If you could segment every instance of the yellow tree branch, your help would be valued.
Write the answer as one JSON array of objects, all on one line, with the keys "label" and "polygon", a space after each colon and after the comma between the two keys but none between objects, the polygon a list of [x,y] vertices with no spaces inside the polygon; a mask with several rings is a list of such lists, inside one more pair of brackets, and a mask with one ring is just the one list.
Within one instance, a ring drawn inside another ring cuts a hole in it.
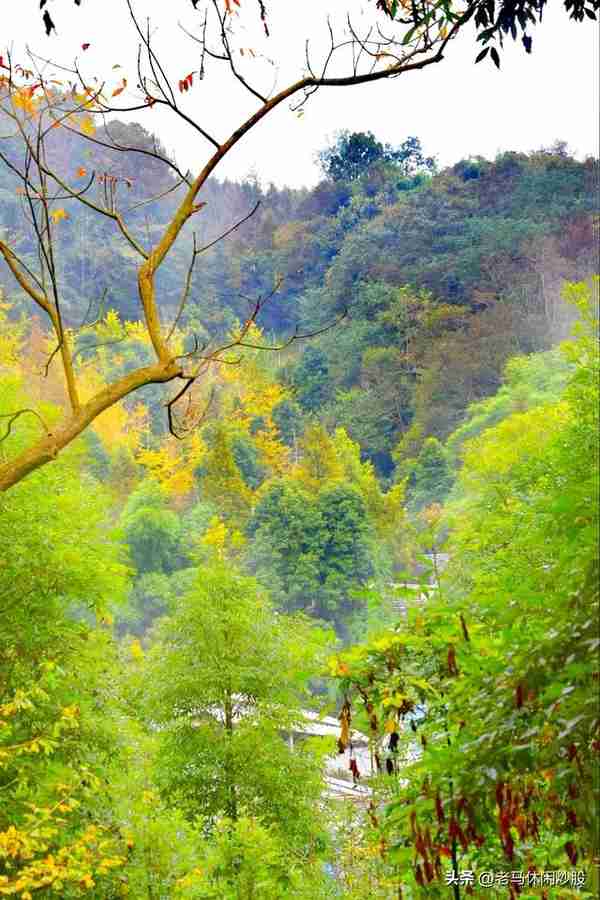
[{"label": "yellow tree branch", "polygon": [[4,242],[0,240],[0,250],[8,266],[19,285],[40,308],[48,315],[59,344],[66,385],[72,411],[75,413],[79,410],[80,404],[70,348],[68,342],[68,338],[63,329],[55,306],[51,303],[46,294],[36,288],[32,281],[27,278],[23,270],[25,266],[10,247]]},{"label": "yellow tree branch", "polygon": [[181,375],[182,370],[181,363],[174,360],[165,365],[159,362],[133,371],[100,391],[88,402],[80,407],[76,413],[60,422],[44,437],[21,454],[15,459],[0,465],[0,491],[7,490],[35,470],[56,458],[58,454],[86,429],[102,412],[111,407],[142,386],[153,383],[165,383]]}]

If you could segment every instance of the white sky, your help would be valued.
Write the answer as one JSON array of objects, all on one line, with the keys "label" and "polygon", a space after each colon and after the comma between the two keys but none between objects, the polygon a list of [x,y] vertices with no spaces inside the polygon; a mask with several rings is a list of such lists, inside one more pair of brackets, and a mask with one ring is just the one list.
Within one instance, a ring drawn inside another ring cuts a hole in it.
[{"label": "white sky", "polygon": [[[571,23],[557,0],[549,5],[542,24],[533,33],[533,54],[526,55],[520,43],[506,42],[500,72],[487,60],[474,67],[475,46],[473,29],[451,44],[442,63],[392,80],[357,87],[321,89],[308,103],[301,119],[284,104],[270,115],[234,149],[215,174],[239,179],[253,170],[264,183],[295,186],[312,185],[320,178],[314,154],[333,140],[336,130],[373,131],[379,139],[397,145],[409,135],[418,135],[427,153],[437,156],[442,166],[474,153],[490,157],[503,150],[529,151],[563,138],[579,157],[599,153],[599,43],[597,26],[590,21],[582,25]],[[78,55],[84,71],[101,77],[116,86],[123,75],[134,85],[136,36],[122,0],[84,0],[78,10],[70,0],[49,0],[47,7],[58,25],[59,33],[45,38],[37,0],[22,0],[3,12],[2,50],[12,45],[13,60],[22,60],[25,41],[34,51],[67,65]],[[199,66],[199,48],[178,29],[178,21],[197,33],[200,18],[188,0],[133,0],[142,22],[150,14],[156,50],[174,85],[183,110],[222,139],[259,105],[236,83],[232,85],[223,63],[212,62],[205,80],[182,98],[177,91],[177,81]],[[311,37],[317,62],[326,35],[325,12],[349,10],[356,24],[373,20],[375,0],[267,0],[271,38],[263,40],[254,0],[241,0],[243,16],[236,24],[236,43],[266,54],[278,63],[278,88],[301,76],[305,37]],[[182,166],[197,171],[210,155],[210,147],[185,123],[155,107],[138,115],[123,114],[125,120],[134,118],[156,133]],[[256,74],[256,82],[266,93],[271,89],[276,69],[261,61],[250,61],[244,72]],[[81,52],[83,42],[90,42],[89,50]],[[116,100],[127,101],[126,91]]]}]

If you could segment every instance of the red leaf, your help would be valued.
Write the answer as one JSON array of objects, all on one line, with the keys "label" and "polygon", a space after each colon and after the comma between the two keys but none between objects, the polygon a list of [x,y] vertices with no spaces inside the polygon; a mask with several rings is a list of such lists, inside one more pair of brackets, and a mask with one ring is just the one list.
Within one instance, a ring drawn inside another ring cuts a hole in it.
[{"label": "red leaf", "polygon": [[448,649],[447,660],[448,670],[450,675],[458,675],[458,670],[456,662],[456,657],[454,645],[450,644]]},{"label": "red leaf", "polygon": [[435,803],[436,811],[437,818],[439,823],[443,823],[445,819],[442,801],[439,792],[436,797]]},{"label": "red leaf", "polygon": [[568,841],[564,846],[564,848],[572,865],[575,866],[577,862],[578,856],[577,851],[575,845],[572,841]]},{"label": "red leaf", "polygon": [[415,848],[418,853],[425,858],[427,857],[427,852],[424,840],[423,835],[420,829],[417,829],[417,832],[415,842]]},{"label": "red leaf", "polygon": [[516,698],[515,696],[516,706],[518,709],[522,708],[524,695],[523,686],[520,682],[516,689]]},{"label": "red leaf", "polygon": [[496,801],[498,806],[502,809],[503,803],[503,794],[504,784],[500,781],[496,786]]}]

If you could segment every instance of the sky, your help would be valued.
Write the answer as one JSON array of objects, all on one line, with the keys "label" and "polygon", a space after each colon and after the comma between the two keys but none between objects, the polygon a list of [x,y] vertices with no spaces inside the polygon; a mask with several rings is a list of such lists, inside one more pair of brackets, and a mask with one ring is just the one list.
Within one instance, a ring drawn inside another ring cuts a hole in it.
[{"label": "sky", "polygon": [[[315,158],[319,150],[332,143],[340,130],[372,131],[378,139],[396,146],[411,134],[419,137],[427,154],[436,156],[442,167],[474,154],[491,158],[505,150],[528,152],[562,138],[579,158],[599,154],[599,31],[596,23],[571,23],[559,2],[554,2],[546,10],[543,23],[533,31],[533,53],[527,56],[520,43],[506,42],[500,72],[488,60],[474,66],[476,48],[473,28],[450,44],[443,62],[396,79],[361,86],[322,89],[310,99],[300,117],[286,102],[266,117],[224,160],[216,174],[238,180],[252,173],[262,182],[295,187],[315,185],[321,175]],[[25,46],[56,63],[69,66],[76,56],[87,78],[96,75],[113,90],[127,77],[128,87],[114,100],[125,105],[135,97],[128,90],[136,82],[135,55],[138,41],[124,0],[84,0],[78,9],[68,0],[49,0],[46,6],[57,23],[57,33],[45,37],[37,0],[22,0],[3,15],[2,50],[10,46],[14,61],[24,60]],[[349,11],[356,26],[364,28],[374,19],[375,0],[272,0],[268,1],[270,37],[265,39],[253,0],[241,0],[241,13],[234,22],[240,64],[263,92],[282,88],[302,75],[306,39],[310,37],[311,57],[317,66],[327,46],[326,12],[331,12],[335,34],[343,35],[343,12]],[[201,19],[188,0],[131,0],[142,24],[149,15],[155,50],[170,79],[183,112],[205,126],[220,142],[260,105],[231,76],[223,62],[212,62],[202,83],[195,77],[191,91],[180,95],[176,83],[199,66],[199,45],[185,35],[180,26],[198,35]],[[198,171],[210,155],[210,146],[189,125],[171,113],[155,107],[138,114],[124,113],[121,118],[138,121],[156,134],[182,167]],[[340,57],[338,72],[343,72],[345,60]],[[47,77],[58,69],[46,66]]]}]

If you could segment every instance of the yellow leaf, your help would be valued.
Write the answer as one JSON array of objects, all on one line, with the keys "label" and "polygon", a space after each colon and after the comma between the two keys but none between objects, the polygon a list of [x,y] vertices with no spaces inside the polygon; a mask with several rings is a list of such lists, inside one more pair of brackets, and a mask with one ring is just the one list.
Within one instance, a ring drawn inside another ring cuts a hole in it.
[{"label": "yellow leaf", "polygon": [[138,661],[142,660],[144,657],[144,652],[140,642],[138,639],[134,639],[130,645],[130,651],[133,658]]},{"label": "yellow leaf", "polygon": [[51,212],[50,216],[55,224],[60,221],[68,218],[68,214],[62,207]]},{"label": "yellow leaf", "polygon": [[37,105],[29,90],[25,88],[21,88],[12,94],[12,102],[14,106],[26,113],[33,116],[37,110]]},{"label": "yellow leaf", "polygon": [[96,129],[92,117],[89,115],[83,115],[79,120],[79,126],[81,131],[89,136],[91,136],[95,133]]}]

